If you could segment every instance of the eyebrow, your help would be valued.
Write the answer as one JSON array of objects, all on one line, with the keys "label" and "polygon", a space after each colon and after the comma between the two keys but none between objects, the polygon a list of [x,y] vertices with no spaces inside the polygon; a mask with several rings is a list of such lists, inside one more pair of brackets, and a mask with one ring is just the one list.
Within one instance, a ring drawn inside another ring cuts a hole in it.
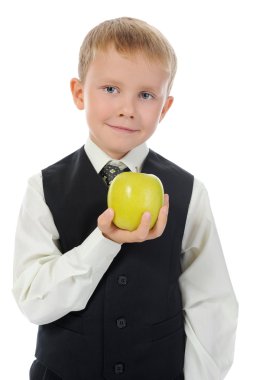
[{"label": "eyebrow", "polygon": [[112,84],[120,86],[124,85],[124,83],[119,81],[112,78],[106,77],[100,77],[102,78],[98,78],[98,81],[104,82],[110,84]]}]

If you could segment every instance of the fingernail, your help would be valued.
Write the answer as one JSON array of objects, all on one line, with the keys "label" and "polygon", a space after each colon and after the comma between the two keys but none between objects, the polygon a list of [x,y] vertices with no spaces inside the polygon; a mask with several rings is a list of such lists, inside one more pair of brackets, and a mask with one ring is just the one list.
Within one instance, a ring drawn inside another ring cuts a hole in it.
[{"label": "fingernail", "polygon": [[144,216],[146,219],[150,219],[151,217],[151,213],[149,212],[144,212]]}]

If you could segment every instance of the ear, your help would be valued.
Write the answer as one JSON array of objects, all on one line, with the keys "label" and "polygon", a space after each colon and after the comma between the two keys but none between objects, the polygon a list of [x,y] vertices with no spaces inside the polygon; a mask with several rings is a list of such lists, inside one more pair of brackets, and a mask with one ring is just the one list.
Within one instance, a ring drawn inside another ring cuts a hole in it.
[{"label": "ear", "polygon": [[173,103],[174,99],[172,96],[168,96],[168,98],[167,98],[163,107],[162,110],[159,121],[160,123],[164,117],[165,116],[167,112],[170,108]]},{"label": "ear", "polygon": [[77,78],[73,78],[70,82],[70,86],[73,98],[75,104],[79,110],[83,110],[84,108],[84,101],[83,86],[81,82]]}]

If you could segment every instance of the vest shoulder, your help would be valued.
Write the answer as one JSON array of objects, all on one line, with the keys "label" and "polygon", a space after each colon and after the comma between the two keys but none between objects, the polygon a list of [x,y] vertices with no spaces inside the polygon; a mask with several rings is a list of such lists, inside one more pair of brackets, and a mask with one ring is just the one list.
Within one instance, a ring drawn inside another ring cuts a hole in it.
[{"label": "vest shoulder", "polygon": [[73,166],[78,159],[79,158],[81,157],[84,152],[84,146],[82,146],[82,147],[66,156],[54,163],[43,169],[42,170],[43,177],[45,175],[55,174],[57,172],[65,171],[71,167],[73,168]]},{"label": "vest shoulder", "polygon": [[162,170],[166,170],[177,175],[182,175],[188,177],[193,178],[193,174],[192,174],[183,168],[179,166],[173,162],[164,157],[158,153],[150,149],[150,159],[156,161],[159,166]]}]

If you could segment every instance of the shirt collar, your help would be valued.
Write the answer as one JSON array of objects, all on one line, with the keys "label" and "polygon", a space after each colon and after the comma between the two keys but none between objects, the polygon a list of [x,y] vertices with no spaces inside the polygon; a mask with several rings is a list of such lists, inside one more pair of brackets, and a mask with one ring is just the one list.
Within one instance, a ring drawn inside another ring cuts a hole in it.
[{"label": "shirt collar", "polygon": [[[136,171],[140,172],[142,168],[143,163],[149,151],[149,150],[145,142],[133,149],[129,152],[120,160],[115,160],[122,162],[132,171],[136,172]],[[109,156],[102,150],[88,137],[84,149],[89,159],[97,172],[98,174],[104,166],[110,161],[116,161]]]}]

